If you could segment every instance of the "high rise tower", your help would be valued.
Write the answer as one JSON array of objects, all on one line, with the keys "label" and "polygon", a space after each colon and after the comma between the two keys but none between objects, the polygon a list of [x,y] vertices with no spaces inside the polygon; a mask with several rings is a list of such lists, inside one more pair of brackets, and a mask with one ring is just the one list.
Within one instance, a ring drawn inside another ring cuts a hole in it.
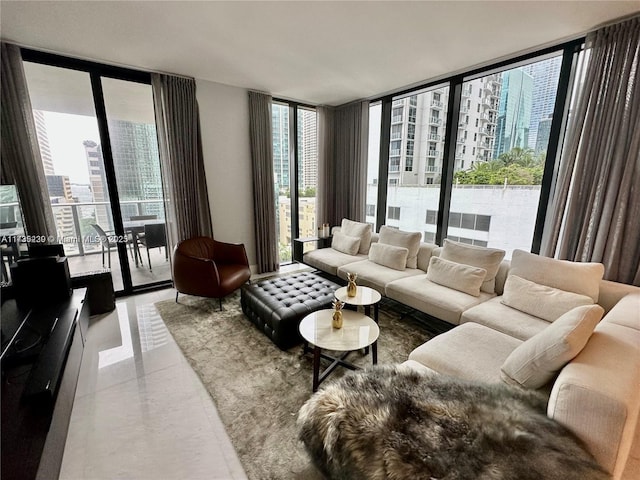
[{"label": "high rise tower", "polygon": [[514,69],[502,73],[502,88],[500,98],[494,150],[494,157],[496,158],[516,147],[527,148],[529,144],[529,129],[531,118],[531,113],[533,82],[533,77],[521,69]]},{"label": "high rise tower", "polygon": [[55,174],[46,127],[44,112],[39,110],[33,110],[35,124],[37,137],[42,160],[45,175],[53,175]]},{"label": "high rise tower", "polygon": [[548,135],[544,142],[538,142],[538,132],[541,122],[546,125],[541,128],[549,128],[546,124],[548,116],[553,114],[561,65],[563,57],[559,56],[522,67],[523,71],[532,76],[533,80],[532,101],[531,114],[529,128],[528,147],[536,150],[537,154],[539,151],[546,151],[546,145],[548,142]]}]

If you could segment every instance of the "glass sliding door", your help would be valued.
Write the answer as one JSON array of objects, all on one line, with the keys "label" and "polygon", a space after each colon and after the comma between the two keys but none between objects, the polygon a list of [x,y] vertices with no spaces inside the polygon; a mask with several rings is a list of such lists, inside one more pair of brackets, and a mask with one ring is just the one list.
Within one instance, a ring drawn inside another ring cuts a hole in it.
[{"label": "glass sliding door", "polygon": [[63,243],[72,275],[79,275],[106,268],[111,270],[115,291],[131,293],[137,288],[168,284],[171,278],[166,233],[163,190],[161,178],[150,75],[147,73],[23,49],[24,66],[52,212],[56,222],[58,242]]},{"label": "glass sliding door", "polygon": [[469,244],[504,249],[509,259],[514,249],[531,250],[547,150],[562,59],[560,55],[523,66],[463,82],[453,190],[452,191],[447,238]]},{"label": "glass sliding door", "polygon": [[130,259],[132,283],[134,287],[171,279],[171,272],[166,237],[164,203],[151,85],[103,77],[101,80],[119,201],[125,234],[130,244]]},{"label": "glass sliding door", "polygon": [[123,290],[124,286],[118,250],[115,243],[114,224],[105,170],[105,165],[94,104],[90,74],[85,72],[24,61],[25,71],[52,212],[55,219],[58,243],[63,243],[72,276],[98,270],[104,267],[111,269],[115,290]]}]

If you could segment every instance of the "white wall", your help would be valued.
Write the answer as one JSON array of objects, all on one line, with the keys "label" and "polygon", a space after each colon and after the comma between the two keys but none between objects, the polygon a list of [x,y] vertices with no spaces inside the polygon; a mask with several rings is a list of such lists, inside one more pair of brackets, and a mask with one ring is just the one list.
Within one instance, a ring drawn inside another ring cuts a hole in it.
[{"label": "white wall", "polygon": [[249,138],[248,94],[246,89],[238,88],[197,79],[196,83],[202,133],[203,154],[214,236],[217,240],[234,243],[244,243],[252,270],[255,270],[256,259],[254,233],[254,215],[252,185],[252,171]]}]

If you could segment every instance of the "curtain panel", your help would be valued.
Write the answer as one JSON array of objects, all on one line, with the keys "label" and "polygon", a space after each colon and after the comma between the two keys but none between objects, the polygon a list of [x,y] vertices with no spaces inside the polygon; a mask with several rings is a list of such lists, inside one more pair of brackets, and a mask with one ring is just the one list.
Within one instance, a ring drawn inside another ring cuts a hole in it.
[{"label": "curtain panel", "polygon": [[605,266],[605,278],[624,283],[640,285],[640,169],[640,51],[640,16],[596,31],[587,36],[582,62],[577,71],[579,84],[567,133],[543,238],[542,254],[568,260],[602,262]]},{"label": "curtain panel", "polygon": [[326,107],[318,108],[318,199],[317,224],[328,223],[332,225],[339,225],[343,217],[359,222],[365,220],[368,143],[369,102],[357,102],[333,109]]},{"label": "curtain panel", "polygon": [[249,98],[250,140],[253,174],[254,221],[256,252],[258,273],[277,271],[279,267],[279,259],[276,226],[276,196],[274,188],[272,122],[272,97],[266,94],[249,91]]},{"label": "curtain panel", "polygon": [[56,241],[56,227],[51,208],[37,136],[21,55],[19,47],[1,42],[2,70],[1,95],[1,136],[2,144],[1,155],[2,171],[1,175],[3,184],[15,184],[18,193],[26,233],[31,236],[42,236],[50,240]]},{"label": "curtain panel", "polygon": [[198,106],[196,98],[196,86],[195,79],[152,73],[152,85],[162,177],[165,196],[165,209],[167,220],[167,236],[170,247],[185,239],[201,236],[213,236],[202,149]]}]

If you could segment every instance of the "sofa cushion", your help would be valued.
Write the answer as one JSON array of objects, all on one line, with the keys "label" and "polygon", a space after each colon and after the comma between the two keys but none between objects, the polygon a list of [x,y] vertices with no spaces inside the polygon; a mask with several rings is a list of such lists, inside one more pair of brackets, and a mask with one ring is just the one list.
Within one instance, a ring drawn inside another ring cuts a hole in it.
[{"label": "sofa cushion", "polygon": [[340,233],[346,235],[359,237],[361,239],[358,251],[359,254],[367,255],[371,244],[372,230],[371,225],[367,223],[357,222],[344,218],[342,218]]},{"label": "sofa cushion", "polygon": [[468,309],[491,299],[496,295],[483,292],[477,297],[434,283],[427,279],[427,273],[415,276],[395,280],[386,286],[386,296],[422,312],[453,324],[457,325],[463,312]]},{"label": "sofa cushion", "polygon": [[481,324],[521,340],[527,340],[550,325],[547,321],[504,305],[501,301],[501,297],[495,297],[470,308],[462,313],[460,323],[465,323],[472,322]]},{"label": "sofa cushion", "polygon": [[419,232],[406,232],[383,225],[380,230],[379,237],[379,243],[397,246],[407,248],[408,252],[406,267],[413,269],[417,268],[417,256],[421,241],[423,235]]},{"label": "sofa cushion", "polygon": [[338,276],[338,268],[345,265],[367,259],[366,255],[349,255],[338,251],[332,248],[321,248],[304,253],[303,260],[304,263],[311,266],[335,276]]},{"label": "sofa cushion", "polygon": [[500,368],[506,359],[522,342],[509,336],[478,324],[467,323],[435,337],[413,350],[408,358],[442,374],[447,374],[461,379],[493,383],[501,383]]},{"label": "sofa cushion", "polygon": [[509,273],[539,284],[545,285],[567,291],[589,296],[594,302],[598,301],[600,282],[604,274],[604,266],[599,263],[574,262],[554,259],[515,249],[513,253]]},{"label": "sofa cushion", "polygon": [[357,236],[351,236],[338,232],[333,234],[332,240],[331,247],[336,250],[343,253],[350,255],[357,255],[361,241],[361,238]]},{"label": "sofa cushion", "polygon": [[505,255],[505,251],[501,250],[464,244],[445,239],[443,248],[440,254],[440,258],[458,263],[464,264],[485,269],[487,271],[481,291],[489,293],[495,293],[495,278],[501,263]]},{"label": "sofa cushion", "polygon": [[357,280],[357,284],[373,288],[384,295],[386,285],[391,282],[403,278],[424,274],[420,269],[406,269],[401,271],[377,264],[365,258],[364,260],[346,265],[338,268],[337,276],[347,281],[347,273],[355,273],[358,275]]},{"label": "sofa cushion", "polygon": [[408,252],[407,248],[384,244],[377,243],[371,245],[368,258],[373,262],[393,269],[403,271],[406,267]]},{"label": "sofa cushion", "polygon": [[579,306],[594,304],[593,299],[588,296],[566,291],[529,281],[516,275],[509,275],[505,284],[504,293],[502,297],[502,303],[518,310],[552,322],[560,317],[565,313]]},{"label": "sofa cushion", "polygon": [[435,283],[478,297],[480,293],[480,288],[486,275],[485,269],[463,264],[453,262],[437,257],[431,257],[427,274],[427,279]]},{"label": "sofa cushion", "polygon": [[575,308],[563,315],[541,332],[526,341],[512,352],[502,365],[501,372],[502,380],[508,383],[534,389],[539,388],[551,381],[558,371],[571,360],[583,349],[604,313],[604,309],[598,305],[583,305]]}]

